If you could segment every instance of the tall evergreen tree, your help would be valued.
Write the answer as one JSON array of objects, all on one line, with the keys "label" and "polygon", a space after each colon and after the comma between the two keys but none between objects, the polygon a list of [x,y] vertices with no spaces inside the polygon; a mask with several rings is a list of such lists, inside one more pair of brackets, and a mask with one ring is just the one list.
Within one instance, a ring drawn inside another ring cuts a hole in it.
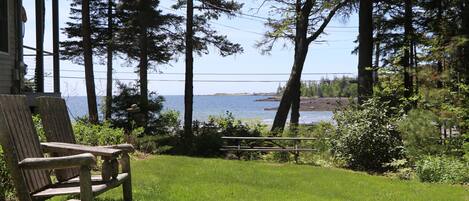
[{"label": "tall evergreen tree", "polygon": [[[105,118],[110,119],[110,110],[112,98],[112,71],[113,55],[115,52],[112,47],[115,42],[113,39],[113,34],[117,29],[117,18],[115,17],[114,10],[116,5],[114,0],[102,1],[94,0],[90,0],[90,16],[91,44],[93,51],[93,57],[98,58],[103,61],[106,60],[107,68],[107,79],[105,111]],[[71,4],[71,11],[70,9],[71,20],[63,30],[68,39],[60,43],[62,47],[61,54],[63,58],[78,64],[83,64],[84,52],[82,36],[82,27],[83,29],[81,9],[82,1],[80,0],[73,0]]]},{"label": "tall evergreen tree", "polygon": [[91,36],[90,13],[90,5],[89,0],[84,0],[82,3],[82,23],[83,27],[82,29],[83,45],[83,49],[85,69],[85,79],[86,83],[87,97],[89,117],[89,121],[95,124],[99,122],[97,111],[96,97],[94,80],[93,63],[93,57]]},{"label": "tall evergreen tree", "polygon": [[181,9],[185,4],[186,8],[186,21],[185,46],[186,64],[185,83],[185,95],[184,102],[185,106],[184,113],[184,140],[188,145],[192,136],[193,104],[193,79],[194,63],[193,52],[197,52],[200,56],[203,53],[207,54],[209,45],[218,48],[220,56],[227,56],[242,52],[243,50],[239,44],[236,44],[229,41],[226,36],[221,35],[215,30],[210,27],[210,20],[218,20],[222,15],[231,16],[235,16],[241,9],[242,5],[233,1],[221,0],[212,0],[208,1],[200,0],[178,0],[177,4],[172,7],[176,9]]},{"label": "tall evergreen tree", "polygon": [[111,118],[112,101],[113,77],[113,48],[114,28],[113,30],[114,22],[114,17],[113,10],[115,6],[114,5],[114,1],[112,0],[108,0],[107,17],[107,54],[107,74],[106,91],[105,112],[105,118],[108,120],[112,119]]},{"label": "tall evergreen tree", "polygon": [[413,89],[413,82],[410,73],[412,65],[412,59],[413,55],[412,53],[414,41],[413,32],[413,19],[412,15],[413,9],[413,5],[412,0],[405,0],[404,3],[404,42],[403,46],[404,52],[403,57],[401,61],[404,73],[404,85],[405,91],[404,93],[406,98],[408,98],[412,95]]},{"label": "tall evergreen tree", "polygon": [[177,51],[178,45],[171,38],[178,30],[183,19],[172,14],[162,14],[162,11],[157,9],[159,4],[159,0],[142,0],[138,1],[132,0],[121,0],[116,13],[119,19],[120,24],[120,28],[115,37],[118,42],[114,46],[116,50],[126,55],[129,62],[138,61],[138,66],[137,71],[139,75],[140,101],[139,102],[140,111],[143,117],[140,122],[136,122],[141,126],[147,127],[149,106],[148,97],[148,71],[156,68],[156,65],[169,62]]},{"label": "tall evergreen tree", "polygon": [[184,102],[184,142],[186,147],[189,147],[189,143],[191,142],[192,132],[192,127],[193,105],[193,48],[194,50],[193,43],[193,37],[194,35],[193,30],[194,22],[193,24],[194,13],[193,0],[187,0],[186,25],[185,46],[186,44],[185,53],[185,79]]},{"label": "tall evergreen tree", "polygon": [[358,77],[358,101],[361,103],[367,98],[371,96],[373,92],[373,73],[372,69],[373,51],[373,0],[360,0],[359,5],[359,46]]}]

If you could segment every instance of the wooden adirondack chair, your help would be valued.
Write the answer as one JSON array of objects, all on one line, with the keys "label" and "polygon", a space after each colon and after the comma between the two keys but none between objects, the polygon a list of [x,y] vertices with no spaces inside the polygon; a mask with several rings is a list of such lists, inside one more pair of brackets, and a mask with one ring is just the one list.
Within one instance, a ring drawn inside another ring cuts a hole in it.
[{"label": "wooden adirondack chair", "polygon": [[[19,201],[24,201],[45,200],[54,196],[61,195],[80,195],[81,201],[92,201],[93,197],[108,190],[118,186],[126,182],[130,185],[130,175],[124,171],[129,166],[127,160],[127,164],[123,166],[124,173],[118,174],[114,179],[106,181],[98,177],[91,177],[91,168],[96,164],[96,158],[90,153],[81,152],[81,154],[57,157],[44,157],[41,147],[32,119],[30,110],[27,105],[25,96],[5,95],[0,95],[0,140],[4,153],[7,165],[13,179]],[[78,168],[80,175],[65,181],[52,183],[49,170],[64,169],[67,168]],[[111,149],[96,149],[95,152],[104,152],[110,155],[115,155],[121,153],[121,150]],[[79,148],[74,147],[70,147],[63,150],[76,150]],[[59,149],[54,149],[54,153],[64,153]],[[124,197],[124,200],[131,200],[131,197]]]},{"label": "wooden adirondack chair", "polygon": [[[129,153],[134,151],[133,145],[127,144],[115,145],[100,147],[95,147],[76,144],[75,135],[74,135],[67,107],[64,99],[56,97],[37,97],[38,111],[41,117],[42,123],[45,133],[47,143],[41,143],[43,148],[52,152],[56,149],[62,150],[66,149],[70,152],[55,153],[58,154],[66,154],[83,153],[83,150],[87,150],[87,152],[99,156],[103,159],[102,178],[104,180],[109,180],[117,176],[118,166],[117,157],[121,154],[121,163],[123,164],[122,171],[128,174],[126,180],[123,184],[124,196],[124,200],[131,200],[132,196],[131,174],[129,162]],[[74,168],[69,168],[55,171],[58,181],[66,181],[79,175],[78,169]],[[100,150],[110,148],[120,150],[119,154],[112,153],[108,153],[100,151],[96,152],[96,150]]]}]

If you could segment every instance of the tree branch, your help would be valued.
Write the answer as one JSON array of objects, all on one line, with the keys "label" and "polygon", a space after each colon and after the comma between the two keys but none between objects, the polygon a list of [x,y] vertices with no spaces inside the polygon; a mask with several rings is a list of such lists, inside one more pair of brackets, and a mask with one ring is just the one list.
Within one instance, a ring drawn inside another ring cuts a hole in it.
[{"label": "tree branch", "polygon": [[332,19],[337,11],[348,3],[351,0],[344,0],[338,4],[332,9],[330,11],[326,18],[324,20],[320,27],[319,27],[317,31],[314,32],[311,36],[307,38],[307,41],[308,45],[319,37],[324,31],[324,30]]}]

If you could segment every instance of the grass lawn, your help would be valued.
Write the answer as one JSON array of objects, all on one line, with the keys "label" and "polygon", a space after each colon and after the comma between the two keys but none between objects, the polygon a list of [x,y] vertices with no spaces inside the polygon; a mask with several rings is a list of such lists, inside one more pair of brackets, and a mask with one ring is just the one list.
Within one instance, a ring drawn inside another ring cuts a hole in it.
[{"label": "grass lawn", "polygon": [[[426,184],[413,181],[402,181],[379,176],[374,176],[345,170],[314,167],[302,165],[278,164],[259,162],[234,161],[218,159],[206,159],[171,156],[153,156],[145,160],[133,161],[133,182],[134,200],[162,201],[184,201],[188,200],[213,201],[231,200],[235,201],[246,200],[284,201],[293,200],[325,200],[329,201],[336,200],[398,200],[421,201],[438,200],[444,201],[457,200],[469,201],[469,188],[465,187],[436,184]],[[121,188],[99,196],[103,200],[121,200]]]}]

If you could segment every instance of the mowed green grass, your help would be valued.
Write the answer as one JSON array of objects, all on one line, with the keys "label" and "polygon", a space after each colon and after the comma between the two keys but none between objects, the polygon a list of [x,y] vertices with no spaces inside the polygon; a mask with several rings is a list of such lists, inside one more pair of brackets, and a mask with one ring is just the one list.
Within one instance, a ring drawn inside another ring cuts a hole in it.
[{"label": "mowed green grass", "polygon": [[[457,200],[469,201],[469,188],[465,187],[439,184],[426,184],[414,181],[404,181],[378,176],[374,176],[340,169],[322,168],[303,165],[280,164],[260,162],[252,162],[216,159],[207,159],[173,156],[153,156],[148,159],[133,161],[132,167],[134,200],[163,201],[186,201],[190,200],[211,201],[221,201],[228,200],[237,201],[246,200],[273,201],[306,200],[304,201],[323,200],[331,201],[338,200],[382,200],[386,201],[395,200],[423,201],[438,200],[444,201]],[[121,188],[99,195],[100,200],[122,200]]]}]

